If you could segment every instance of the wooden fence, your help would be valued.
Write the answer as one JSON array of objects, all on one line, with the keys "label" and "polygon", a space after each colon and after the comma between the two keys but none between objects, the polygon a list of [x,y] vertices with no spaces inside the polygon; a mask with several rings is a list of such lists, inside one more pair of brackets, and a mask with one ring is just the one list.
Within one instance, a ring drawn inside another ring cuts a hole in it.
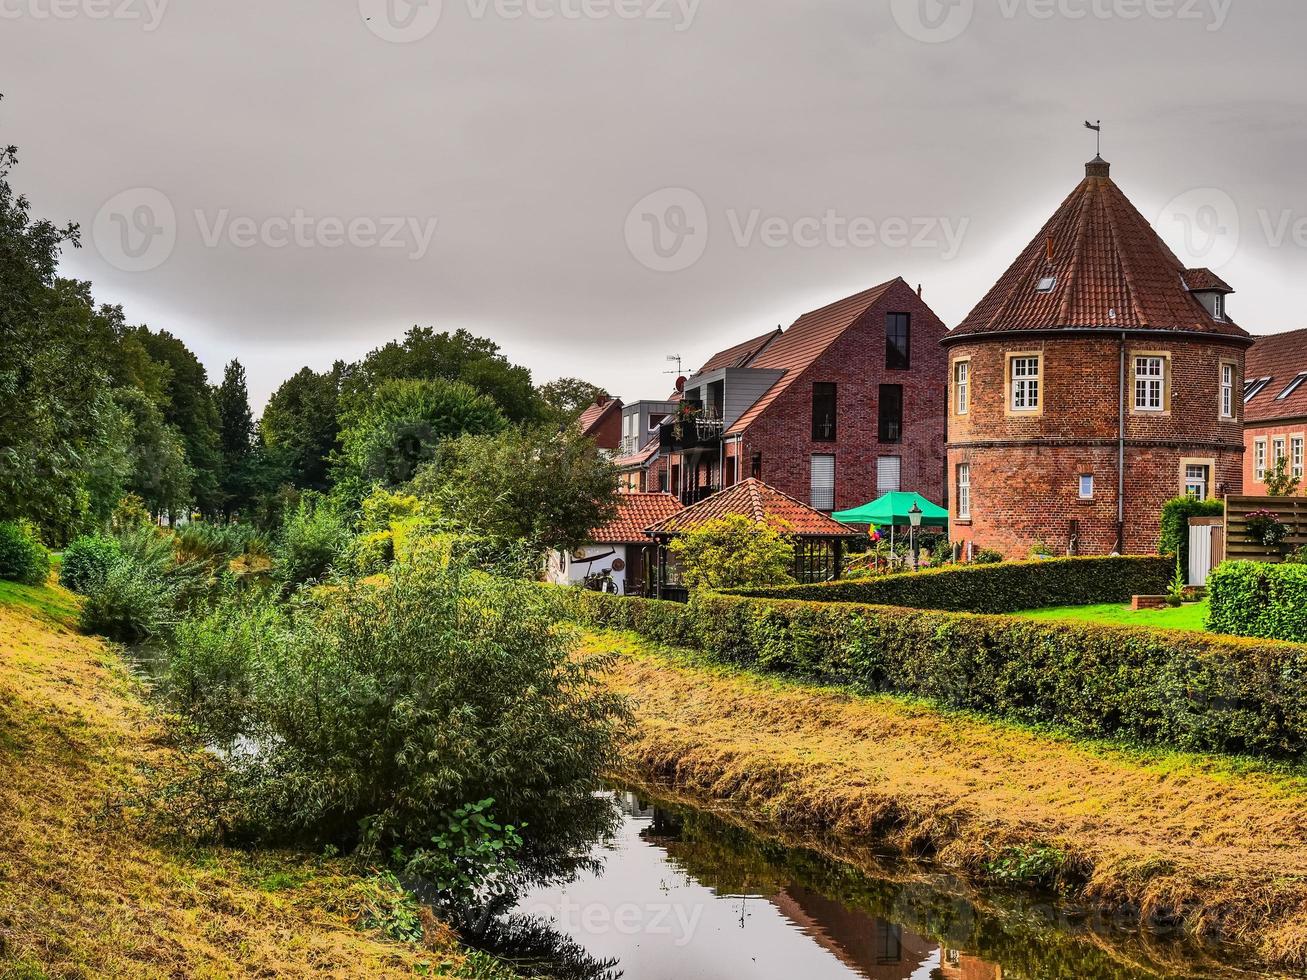
[{"label": "wooden fence", "polygon": [[[1231,560],[1248,560],[1272,563],[1282,563],[1284,554],[1307,545],[1307,498],[1295,497],[1267,497],[1231,496],[1226,498],[1225,534],[1226,538],[1225,557]],[[1289,536],[1280,548],[1270,548],[1250,539],[1247,528],[1247,515],[1258,510],[1270,511],[1290,529]]]}]

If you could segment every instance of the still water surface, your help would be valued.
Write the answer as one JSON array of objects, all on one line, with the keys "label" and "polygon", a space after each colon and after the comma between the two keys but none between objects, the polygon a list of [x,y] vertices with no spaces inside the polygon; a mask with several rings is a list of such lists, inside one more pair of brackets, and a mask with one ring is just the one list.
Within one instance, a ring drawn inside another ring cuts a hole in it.
[{"label": "still water surface", "polygon": [[1192,948],[1108,926],[1023,894],[968,896],[962,884],[909,865],[880,878],[802,848],[790,848],[700,811],[646,800],[630,792],[614,794],[623,817],[614,848],[597,852],[605,867],[564,887],[537,890],[524,897],[518,911],[544,919],[599,959],[612,960],[627,980],[987,980],[1143,980],[1260,975],[1231,968]]}]

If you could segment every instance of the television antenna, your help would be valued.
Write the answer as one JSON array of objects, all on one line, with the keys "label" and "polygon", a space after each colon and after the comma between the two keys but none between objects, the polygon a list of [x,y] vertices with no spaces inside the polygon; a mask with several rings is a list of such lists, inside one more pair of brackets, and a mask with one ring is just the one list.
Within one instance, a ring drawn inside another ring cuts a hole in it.
[{"label": "television antenna", "polygon": [[665,371],[664,374],[675,375],[679,376],[683,374],[682,365],[683,359],[681,355],[672,354],[665,357],[668,362],[675,362],[677,366],[674,371]]}]

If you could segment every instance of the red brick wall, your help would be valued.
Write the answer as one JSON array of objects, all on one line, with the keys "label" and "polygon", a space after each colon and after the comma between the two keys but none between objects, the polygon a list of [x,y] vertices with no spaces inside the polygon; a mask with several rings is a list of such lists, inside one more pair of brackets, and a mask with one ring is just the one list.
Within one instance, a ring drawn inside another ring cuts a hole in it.
[{"label": "red brick wall", "polygon": [[1256,462],[1255,443],[1260,437],[1266,440],[1266,464],[1269,471],[1275,462],[1274,438],[1284,438],[1286,455],[1291,455],[1291,439],[1298,437],[1307,438],[1307,419],[1292,419],[1261,423],[1249,423],[1245,429],[1245,454],[1243,468],[1243,493],[1250,495],[1264,495],[1266,491],[1265,481],[1257,479],[1255,468]]},{"label": "red brick wall", "polygon": [[[1078,553],[1106,554],[1116,547],[1120,346],[1116,339],[1068,335],[962,342],[949,347],[950,377],[957,360],[971,359],[971,402],[969,414],[958,416],[951,383],[949,402],[949,479],[953,482],[960,462],[971,467],[971,523],[957,522],[954,502],[954,538],[1022,558],[1039,542],[1061,554],[1069,546],[1073,521],[1079,522]],[[1183,491],[1182,460],[1205,461],[1211,468],[1209,492],[1215,497],[1221,484],[1228,493],[1239,493],[1243,485],[1242,383],[1244,347],[1214,341],[1200,342],[1147,335],[1127,339],[1127,381],[1125,549],[1136,554],[1155,550],[1160,529],[1160,506]],[[1169,355],[1168,408],[1162,414],[1134,413],[1130,354],[1148,352]],[[1007,355],[1042,352],[1042,415],[1017,417],[1007,412]],[[1235,364],[1234,419],[1220,418],[1220,363]],[[1079,476],[1092,473],[1096,481],[1092,501],[1079,500]]]},{"label": "red brick wall", "polygon": [[595,441],[599,448],[614,451],[618,449],[621,443],[622,416],[621,405],[607,412],[598,425],[590,430],[588,434]]},{"label": "red brick wall", "polygon": [[[744,433],[739,478],[749,478],[753,454],[763,454],[762,480],[802,501],[810,502],[812,454],[833,454],[836,458],[836,510],[854,508],[877,498],[876,461],[881,455],[901,457],[902,490],[918,492],[934,502],[944,504],[946,355],[939,343],[947,329],[913,289],[900,281],[755,420]],[[885,318],[892,311],[912,314],[910,371],[886,371]],[[878,402],[881,383],[903,385],[903,440],[895,445],[878,443]],[[812,386],[820,381],[837,384],[837,441],[812,441]]]}]

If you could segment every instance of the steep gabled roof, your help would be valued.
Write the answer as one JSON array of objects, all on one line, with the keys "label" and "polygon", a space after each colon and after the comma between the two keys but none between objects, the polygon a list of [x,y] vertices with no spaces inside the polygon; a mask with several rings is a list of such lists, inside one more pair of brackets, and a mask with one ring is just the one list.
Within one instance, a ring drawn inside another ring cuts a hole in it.
[{"label": "steep gabled roof", "polygon": [[1301,373],[1307,372],[1307,329],[1259,337],[1247,353],[1245,375],[1248,380],[1267,378],[1271,379],[1245,406],[1245,421],[1250,424],[1278,419],[1307,418],[1307,381],[1300,383],[1290,395],[1283,399],[1279,397]]},{"label": "steep gabled roof", "polygon": [[769,406],[848,329],[895,284],[903,281],[897,278],[803,315],[755,357],[748,366],[755,369],[785,370],[785,374],[750,408],[728,430],[727,435],[741,433]]},{"label": "steep gabled roof", "polygon": [[801,537],[849,537],[858,536],[854,530],[759,480],[750,478],[648,527],[649,533],[657,535],[676,535],[715,519],[730,515],[743,515],[758,523],[775,522],[784,525],[785,533]]},{"label": "steep gabled roof", "polygon": [[777,328],[765,334],[748,340],[715,354],[695,373],[701,374],[725,368],[739,368],[752,366],[750,362],[771,342],[782,334],[781,327]]},{"label": "steep gabled roof", "polygon": [[604,396],[604,400],[595,402],[586,408],[579,418],[577,423],[583,435],[588,435],[595,429],[608,413],[614,410],[621,411],[622,403],[620,399]]},{"label": "steep gabled roof", "polygon": [[620,493],[617,498],[617,515],[605,525],[591,532],[590,539],[595,544],[649,544],[653,540],[644,530],[651,525],[669,518],[682,510],[682,505],[675,496],[665,493]]},{"label": "steep gabled roof", "polygon": [[[1246,339],[1249,335],[1230,320],[1216,320],[1190,291],[1194,288],[1230,288],[1207,270],[1188,270],[1112,180],[1107,162],[1097,159],[1086,166],[1086,176],[986,296],[946,340],[998,332],[1085,329],[1184,331]],[[1046,292],[1038,289],[1041,281],[1054,283]]]}]

